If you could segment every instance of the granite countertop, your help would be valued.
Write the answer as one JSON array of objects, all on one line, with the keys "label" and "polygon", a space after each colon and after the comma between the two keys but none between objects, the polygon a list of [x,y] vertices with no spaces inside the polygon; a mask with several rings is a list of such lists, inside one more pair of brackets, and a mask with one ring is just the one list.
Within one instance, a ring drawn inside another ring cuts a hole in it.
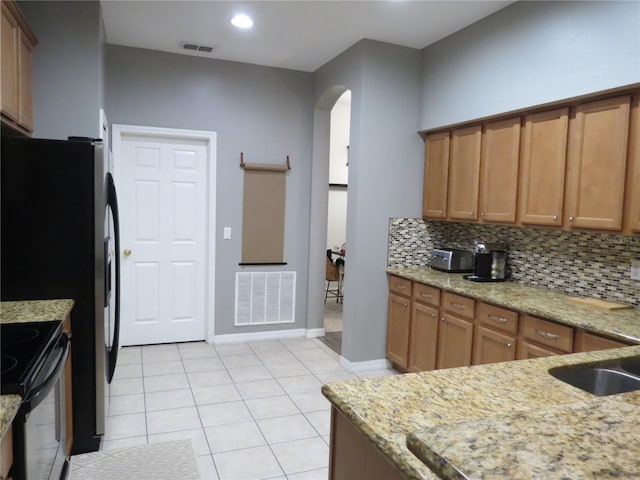
[{"label": "granite countertop", "polygon": [[63,321],[67,314],[69,314],[74,304],[74,300],[64,299],[58,300],[38,300],[16,301],[6,301],[0,302],[0,323],[24,323],[40,321],[57,320]]},{"label": "granite countertop", "polygon": [[[74,300],[63,299],[59,300],[40,300],[18,301],[6,301],[0,302],[0,323],[24,323],[40,321],[57,320],[63,321],[65,317],[69,314],[74,304]],[[19,395],[0,395],[0,437],[4,435],[16,414],[22,400]]]},{"label": "granite countertop", "polygon": [[[549,368],[640,355],[640,345],[617,349],[467,367],[327,384],[322,387],[322,393],[409,479],[435,479],[440,477],[408,449],[407,441],[425,461],[443,456],[451,461],[447,473],[468,469],[471,478],[478,478],[478,473],[497,472],[493,478],[563,478],[566,472],[548,469],[554,467],[572,468],[574,458],[584,463],[580,471],[571,470],[570,478],[579,478],[580,472],[613,469],[624,477],[625,469],[640,469],[637,427],[640,420],[640,392],[621,394],[602,399],[557,380],[548,373]],[[524,449],[520,457],[516,449],[525,444],[540,455],[534,462]],[[602,442],[599,436],[605,430],[609,431],[611,442]],[[568,459],[554,464],[544,453]],[[542,477],[524,468],[544,468]],[[483,459],[473,454],[474,444],[483,453]],[[619,455],[620,445],[624,445],[628,452]],[[588,445],[597,446],[596,451],[587,450]],[[619,408],[617,415],[611,408]]]},{"label": "granite countertop", "polygon": [[510,282],[493,282],[483,283],[464,280],[462,275],[436,271],[427,267],[387,268],[388,273],[467,296],[496,305],[526,313],[605,335],[625,342],[640,344],[640,309],[635,308],[611,311],[604,311],[577,305],[569,301],[570,295],[565,294],[538,287],[532,287]]}]

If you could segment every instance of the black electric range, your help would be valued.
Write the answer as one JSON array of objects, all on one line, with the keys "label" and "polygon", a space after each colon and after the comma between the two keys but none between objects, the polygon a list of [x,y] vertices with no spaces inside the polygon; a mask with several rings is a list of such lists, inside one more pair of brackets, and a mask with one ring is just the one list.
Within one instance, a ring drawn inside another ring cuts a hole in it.
[{"label": "black electric range", "polygon": [[44,321],[40,322],[0,324],[0,339],[1,359],[0,363],[1,389],[1,394],[18,394],[25,398],[33,386],[37,384],[39,377],[47,374],[48,359],[59,343],[59,339],[62,334],[62,325],[60,321]]}]

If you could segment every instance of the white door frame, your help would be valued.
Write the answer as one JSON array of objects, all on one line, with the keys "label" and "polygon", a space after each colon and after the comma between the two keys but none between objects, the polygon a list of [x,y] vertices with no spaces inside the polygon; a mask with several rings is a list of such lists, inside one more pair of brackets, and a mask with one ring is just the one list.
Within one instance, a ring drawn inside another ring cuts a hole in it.
[{"label": "white door frame", "polygon": [[[115,124],[112,127],[112,139],[114,162],[114,178],[116,186],[121,185],[123,180],[121,177],[123,169],[122,146],[124,137],[131,136],[140,136],[192,140],[202,141],[206,143],[208,152],[207,157],[208,178],[206,187],[208,202],[206,216],[207,220],[205,254],[206,258],[205,263],[207,269],[205,291],[205,309],[207,317],[205,321],[205,340],[209,343],[213,343],[215,330],[215,262],[216,200],[215,195],[216,175],[217,132],[129,125]],[[118,198],[121,213],[127,209],[126,201]],[[117,253],[122,256],[122,252]]]}]

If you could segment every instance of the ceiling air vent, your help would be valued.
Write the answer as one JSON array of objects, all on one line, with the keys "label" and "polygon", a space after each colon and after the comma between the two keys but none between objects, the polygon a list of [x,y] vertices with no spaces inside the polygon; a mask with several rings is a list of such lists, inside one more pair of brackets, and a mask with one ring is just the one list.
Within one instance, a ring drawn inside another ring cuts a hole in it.
[{"label": "ceiling air vent", "polygon": [[203,52],[204,53],[211,53],[214,49],[216,47],[207,46],[189,42],[182,42],[181,44],[181,48],[186,50]]}]

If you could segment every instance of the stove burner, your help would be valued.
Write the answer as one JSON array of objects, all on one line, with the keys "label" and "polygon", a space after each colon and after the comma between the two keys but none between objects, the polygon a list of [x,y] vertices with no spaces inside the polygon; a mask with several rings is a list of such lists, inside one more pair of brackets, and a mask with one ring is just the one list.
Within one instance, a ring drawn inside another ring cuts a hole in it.
[{"label": "stove burner", "polygon": [[59,337],[63,335],[61,321],[44,321],[40,322],[18,323],[0,323],[0,355],[1,362],[0,367],[1,375],[0,394],[18,394],[25,398],[30,391],[33,384],[37,379],[43,368],[48,368],[47,360],[56,348]]},{"label": "stove burner", "polygon": [[39,336],[39,331],[36,329],[25,325],[13,329],[9,334],[3,332],[3,347],[11,345],[16,345],[30,341],[34,339]]},{"label": "stove burner", "polygon": [[11,356],[7,355],[1,355],[0,364],[0,374],[4,374],[10,371],[14,368],[15,368],[18,363],[17,359]]}]

